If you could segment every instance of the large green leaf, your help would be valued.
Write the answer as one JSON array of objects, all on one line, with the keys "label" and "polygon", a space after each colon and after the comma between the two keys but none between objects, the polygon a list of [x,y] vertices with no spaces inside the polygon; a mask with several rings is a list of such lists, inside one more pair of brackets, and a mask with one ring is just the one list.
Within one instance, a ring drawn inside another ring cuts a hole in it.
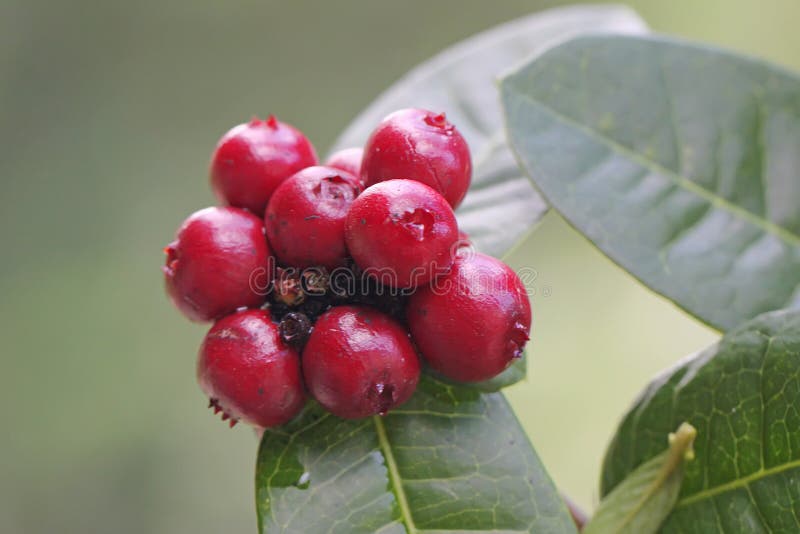
[{"label": "large green leaf", "polygon": [[717,533],[800,532],[800,310],[786,310],[762,315],[728,334],[716,345],[682,363],[650,384],[624,419],[607,452],[603,468],[601,494],[606,495],[637,467],[663,450],[663,435],[684,420],[697,428],[696,460],[686,465],[683,483],[677,504],[661,530],[666,533]]},{"label": "large green leaf", "polygon": [[497,27],[453,46],[412,70],[373,102],[344,132],[336,142],[334,149],[362,145],[379,121],[390,112],[407,107],[420,107],[444,111],[465,136],[472,150],[474,168],[473,185],[457,214],[461,228],[469,233],[479,250],[498,257],[506,253],[512,245],[521,239],[546,212],[547,207],[521,172],[506,144],[495,80],[505,71],[555,39],[587,31],[642,32],[646,27],[637,15],[626,7],[598,5],[561,8],[532,15]]},{"label": "large green leaf", "polygon": [[503,101],[510,141],[521,163],[549,202],[606,254],[649,286],[708,324],[726,330],[765,311],[800,305],[800,78],[778,67],[723,51],[659,38],[620,36],[595,36],[576,39],[549,50],[502,82]]},{"label": "large green leaf", "polygon": [[314,405],[286,427],[264,433],[259,452],[256,483],[258,516],[261,533],[340,533],[345,534],[451,532],[523,532],[576,533],[571,517],[501,393],[482,394],[474,389],[447,385],[425,376],[411,401],[386,416],[353,421],[336,418]]},{"label": "large green leaf", "polygon": [[[425,375],[412,400],[387,416],[348,422],[326,414],[314,404],[288,426],[265,433],[260,447],[256,478],[258,521],[262,532],[330,533],[420,532],[576,532],[571,517],[501,393],[485,393],[524,377],[524,362],[519,362],[496,380],[475,386],[450,385]],[[452,47],[408,74],[373,103],[343,134],[333,149],[362,144],[381,117],[401,107],[416,106],[446,111],[450,119],[461,128],[473,151],[474,184],[458,213],[460,226],[470,234],[478,249],[496,256],[504,255],[539,219],[547,208],[526,178],[522,176],[505,142],[494,80],[505,69],[553,39],[588,30],[643,31],[643,22],[626,7],[589,6],[555,10],[507,24]]]}]

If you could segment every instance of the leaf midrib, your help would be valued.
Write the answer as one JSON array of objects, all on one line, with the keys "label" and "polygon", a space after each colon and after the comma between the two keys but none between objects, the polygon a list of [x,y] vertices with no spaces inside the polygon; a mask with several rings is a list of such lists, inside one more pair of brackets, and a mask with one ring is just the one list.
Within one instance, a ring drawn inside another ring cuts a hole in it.
[{"label": "leaf midrib", "polygon": [[402,482],[398,467],[385,429],[385,426],[380,416],[374,415],[373,420],[376,430],[379,446],[385,459],[389,477],[389,482],[397,500],[398,505],[401,515],[402,521],[406,527],[407,534],[417,534],[418,532],[414,522]]},{"label": "leaf midrib", "polygon": [[766,232],[796,247],[800,247],[800,236],[785,228],[751,212],[708,190],[695,182],[656,162],[648,159],[641,154],[585,125],[536,99],[527,93],[518,89],[513,82],[508,82],[508,86],[512,93],[517,95],[564,123],[582,132],[616,152],[622,154],[643,167],[670,179],[678,186],[704,199],[713,205],[747,221]]},{"label": "leaf midrib", "polygon": [[665,452],[664,464],[659,470],[657,478],[650,484],[646,491],[632,509],[624,517],[619,530],[622,531],[622,528],[629,526],[634,519],[661,487],[665,485],[667,480],[673,472],[673,466],[669,465],[669,451]]},{"label": "leaf midrib", "polygon": [[679,500],[676,504],[676,508],[688,506],[697,502],[714,497],[727,492],[747,487],[753,482],[776,475],[795,468],[800,468],[800,458],[768,469],[761,469],[744,477],[704,490]]}]

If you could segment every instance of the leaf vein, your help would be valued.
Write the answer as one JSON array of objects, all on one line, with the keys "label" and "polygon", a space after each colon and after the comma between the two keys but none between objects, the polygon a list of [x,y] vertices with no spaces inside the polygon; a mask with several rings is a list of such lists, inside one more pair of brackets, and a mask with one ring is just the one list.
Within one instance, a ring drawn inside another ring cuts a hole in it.
[{"label": "leaf vein", "polygon": [[794,246],[800,246],[800,236],[790,230],[751,212],[744,208],[710,191],[701,185],[654,161],[648,159],[643,155],[611,138],[604,136],[597,131],[585,125],[579,123],[572,118],[534,98],[525,92],[516,89],[514,93],[534,106],[549,114],[557,120],[583,133],[612,150],[640,165],[671,180],[683,189],[711,203],[716,207],[750,223],[760,229]]},{"label": "leaf vein", "polygon": [[393,492],[396,497],[402,520],[406,528],[408,534],[417,534],[418,531],[415,525],[409,504],[403,486],[397,463],[392,450],[383,421],[377,414],[372,418],[376,429],[379,445],[385,459],[389,477],[389,482]]},{"label": "leaf vein", "polygon": [[676,508],[688,506],[695,503],[727,492],[745,488],[750,484],[771,476],[778,475],[793,469],[800,469],[800,459],[798,459],[767,469],[762,469],[744,477],[707,489],[686,497],[682,499],[676,504]]}]

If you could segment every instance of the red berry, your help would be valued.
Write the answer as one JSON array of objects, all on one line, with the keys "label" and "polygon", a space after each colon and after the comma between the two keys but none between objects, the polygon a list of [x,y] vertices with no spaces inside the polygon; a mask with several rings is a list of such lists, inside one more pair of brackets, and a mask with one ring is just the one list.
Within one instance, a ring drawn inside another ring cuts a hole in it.
[{"label": "red berry", "polygon": [[313,146],[299,130],[270,116],[267,120],[254,119],[248,123],[241,124],[231,129],[220,139],[212,156],[210,171],[212,188],[220,201],[230,205],[247,209],[261,217],[270,197],[281,182],[303,168],[317,164],[317,157]]},{"label": "red berry", "polygon": [[337,151],[328,158],[324,165],[342,170],[360,178],[361,163],[363,156],[363,149],[358,147],[354,147]]},{"label": "red berry", "polygon": [[197,376],[200,387],[210,400],[210,406],[223,413],[223,420],[231,419],[231,426],[240,420],[252,425],[266,428],[283,424],[295,416],[304,405],[305,395],[301,379],[300,362],[297,352],[286,345],[280,338],[277,325],[272,322],[268,310],[247,310],[226,317],[215,323],[206,336],[200,350],[197,368]]},{"label": "red berry", "polygon": [[281,262],[299,268],[315,266],[334,268],[345,263],[347,256],[344,238],[344,221],[351,204],[360,191],[360,185],[356,177],[341,170],[328,167],[314,166],[300,171],[282,183],[273,194],[265,213],[265,223],[268,239],[276,256]]},{"label": "red berry", "polygon": [[468,248],[470,249],[474,247],[474,245],[469,234],[459,229],[458,236],[458,242],[457,246],[459,250],[462,248]]},{"label": "red berry", "polygon": [[177,307],[192,321],[208,321],[216,319],[243,307],[256,307],[261,305],[265,299],[259,288],[267,289],[272,279],[270,252],[265,238],[262,220],[242,209],[230,207],[211,207],[197,211],[184,221],[177,233],[176,239],[165,248],[166,263],[163,269],[167,292]]},{"label": "red berry", "polygon": [[320,404],[335,415],[345,418],[359,418],[377,414],[383,414],[406,401],[413,394],[419,379],[420,367],[417,355],[406,331],[401,324],[379,311],[364,306],[340,306],[332,309],[320,316],[303,351],[303,370],[307,387]]},{"label": "red berry", "polygon": [[361,177],[367,187],[389,179],[413,179],[429,185],[441,193],[454,209],[460,204],[470,184],[472,171],[469,148],[465,140],[453,125],[447,121],[444,114],[411,108],[397,111],[389,115],[377,126],[365,146],[361,171]]},{"label": "red berry", "polygon": [[501,261],[480,253],[458,255],[449,273],[437,279],[428,287],[420,289],[410,298],[407,309],[407,317],[412,336],[424,358],[431,367],[450,379],[467,382],[488,380],[503,371],[514,358],[521,357],[524,346],[530,336],[531,310],[525,286],[513,270]]},{"label": "red berry", "polygon": [[387,285],[399,288],[412,288],[426,283],[433,277],[446,271],[452,262],[452,257],[458,237],[457,223],[451,207],[443,197],[428,186],[412,180],[391,180],[371,186],[353,202],[345,223],[345,237],[348,249],[354,260],[367,273]]}]

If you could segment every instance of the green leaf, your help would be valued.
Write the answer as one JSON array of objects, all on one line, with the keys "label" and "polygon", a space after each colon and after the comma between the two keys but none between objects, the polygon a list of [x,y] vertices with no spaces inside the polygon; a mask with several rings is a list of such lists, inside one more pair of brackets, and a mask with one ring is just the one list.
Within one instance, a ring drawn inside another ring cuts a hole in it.
[{"label": "green leaf", "polygon": [[515,361],[504,371],[492,379],[482,382],[467,385],[474,388],[482,392],[489,393],[499,391],[506,387],[514,384],[526,378],[527,367],[528,349],[526,347],[525,356]]},{"label": "green leaf", "polygon": [[727,334],[719,343],[681,363],[649,385],[622,422],[607,452],[602,473],[601,494],[606,495],[621,483],[634,469],[659,453],[663,446],[662,436],[682,421],[687,421],[696,428],[699,436],[695,443],[696,460],[686,465],[685,475],[678,502],[661,529],[665,533],[800,532],[800,310],[786,310],[762,315]]},{"label": "green leaf", "polygon": [[598,247],[644,283],[708,324],[726,330],[765,311],[800,305],[800,77],[765,62],[714,49],[660,38],[620,36],[579,37],[548,51],[502,81],[502,94],[509,138],[519,160],[549,202]]},{"label": "green leaf", "polygon": [[[314,404],[286,427],[265,432],[260,445],[256,478],[258,519],[261,532],[343,533],[502,532],[576,532],[571,517],[502,394],[489,392],[524,377],[524,362],[520,362],[492,382],[469,387],[447,384],[426,375],[409,403],[385,417],[348,422],[327,414]],[[444,110],[467,138],[473,152],[474,175],[472,188],[458,212],[460,226],[470,234],[478,249],[496,256],[503,255],[530,230],[547,209],[527,179],[522,176],[506,144],[494,79],[500,72],[553,39],[588,30],[643,31],[643,22],[626,7],[589,6],[555,10],[515,21],[457,45],[415,69],[375,101],[343,134],[333,149],[361,145],[381,118],[395,109],[412,106]]]},{"label": "green leaf", "polygon": [[444,111],[465,136],[472,151],[474,170],[472,188],[457,213],[461,228],[468,233],[480,251],[499,257],[525,236],[548,209],[527,179],[523,176],[506,144],[495,80],[502,73],[555,39],[587,31],[642,32],[646,27],[639,17],[628,8],[620,6],[575,6],[538,13],[497,27],[453,46],[412,70],[381,95],[349,126],[335,143],[334,150],[363,144],[378,122],[389,113],[405,107],[420,107]]},{"label": "green leaf", "polygon": [[683,478],[684,463],[694,459],[693,443],[697,434],[696,429],[687,423],[682,423],[676,431],[668,436],[668,449],[639,466],[611,491],[603,500],[592,518],[583,530],[583,534],[654,534],[673,508],[677,500]]},{"label": "green leaf", "polygon": [[287,427],[265,432],[260,446],[256,480],[259,527],[262,533],[412,533],[527,532],[576,533],[568,512],[502,394],[482,394],[474,389],[444,384],[425,376],[411,401],[386,416],[353,421],[336,418],[313,405]]},{"label": "green leaf", "polygon": [[497,392],[526,378],[528,351],[530,347],[527,346],[523,357],[514,361],[510,366],[498,375],[491,379],[481,382],[461,384],[450,380],[429,367],[425,368],[423,372],[427,373],[434,377],[438,381],[448,384],[459,385],[466,388],[471,388],[484,393],[492,393]]}]

